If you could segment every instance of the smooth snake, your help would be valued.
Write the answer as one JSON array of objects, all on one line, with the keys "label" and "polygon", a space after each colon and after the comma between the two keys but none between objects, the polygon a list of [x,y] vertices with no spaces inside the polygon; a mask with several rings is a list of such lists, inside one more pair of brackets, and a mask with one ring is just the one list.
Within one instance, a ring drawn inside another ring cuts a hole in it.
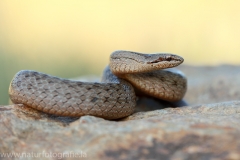
[{"label": "smooth snake", "polygon": [[91,115],[105,118],[106,119],[116,119],[128,116],[134,112],[136,104],[136,95],[146,95],[172,102],[181,100],[186,92],[187,86],[187,79],[179,70],[165,69],[177,66],[184,61],[182,57],[171,54],[163,54],[159,53],[155,54],[145,54],[128,51],[116,51],[111,54],[109,64],[104,71],[101,83],[85,82],[76,81],[64,79],[52,76],[35,71],[23,70],[17,73],[11,82],[9,89],[9,95],[12,102],[16,104],[23,104],[27,106],[43,112],[59,116],[64,116],[77,117],[85,115]]}]

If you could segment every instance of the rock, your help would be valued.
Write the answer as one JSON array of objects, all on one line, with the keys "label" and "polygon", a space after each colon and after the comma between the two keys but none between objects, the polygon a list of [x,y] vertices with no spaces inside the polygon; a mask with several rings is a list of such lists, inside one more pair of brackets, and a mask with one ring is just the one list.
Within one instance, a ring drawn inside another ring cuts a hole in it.
[{"label": "rock", "polygon": [[213,103],[222,102],[226,101],[239,100],[240,90],[240,77],[239,73],[240,69],[240,66],[225,65],[217,66],[219,67],[209,66],[200,67],[194,66],[190,66],[182,65],[178,67],[178,68],[184,72],[187,77],[188,81],[188,89],[185,98],[190,105],[193,104]]},{"label": "rock", "polygon": [[[127,159],[131,160],[136,159],[171,159],[175,160],[190,159],[240,159],[240,131],[239,127],[240,117],[240,101],[229,101],[236,99],[239,94],[237,71],[239,67],[230,66],[210,67],[197,67],[183,66],[179,68],[187,74],[189,87],[185,99],[190,104],[189,106],[174,108],[167,108],[150,111],[138,112],[130,116],[117,121],[111,121],[91,116],[83,116],[79,118],[59,117],[42,113],[22,105],[18,105],[0,106],[0,159],[12,159],[14,158],[2,157],[7,155],[19,159],[18,155],[12,154],[22,154],[20,159],[36,159],[36,157],[41,157],[41,159],[109,159]],[[156,102],[152,102],[144,106],[149,105],[148,109],[157,109],[151,106]]]},{"label": "rock", "polygon": [[[61,158],[61,153],[79,154],[79,158],[84,157],[88,159],[180,159],[240,159],[240,131],[239,127],[240,115],[240,101],[232,102],[206,105],[176,108],[171,108],[154,111],[136,113],[118,122],[105,120],[104,119],[91,116],[84,116],[74,121],[66,121],[62,119],[58,119],[36,111],[29,114],[25,114],[21,105],[4,106],[0,108],[0,135],[1,142],[0,153],[42,153],[42,159],[48,159],[47,155],[58,156]],[[65,157],[65,159],[73,159],[73,157]],[[58,159],[52,157],[49,159]]]}]

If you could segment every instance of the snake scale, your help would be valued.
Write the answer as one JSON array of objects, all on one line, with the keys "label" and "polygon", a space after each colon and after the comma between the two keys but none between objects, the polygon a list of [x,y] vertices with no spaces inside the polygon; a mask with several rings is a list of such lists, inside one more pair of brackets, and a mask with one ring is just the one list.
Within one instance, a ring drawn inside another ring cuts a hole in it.
[{"label": "snake scale", "polygon": [[11,82],[9,89],[9,95],[12,102],[16,104],[23,104],[27,106],[43,112],[60,116],[67,116],[76,117],[86,115],[91,115],[105,118],[106,119],[116,119],[128,116],[133,113],[136,105],[136,94],[152,96],[153,97],[172,102],[181,100],[186,92],[187,86],[187,81],[185,76],[178,70],[174,71],[168,69],[179,65],[184,61],[182,57],[171,54],[163,54],[159,53],[155,54],[146,54],[128,51],[123,51],[119,50],[112,53],[110,57],[110,62],[104,71],[101,83],[84,82],[68,80],[29,70],[23,70],[17,73]]}]

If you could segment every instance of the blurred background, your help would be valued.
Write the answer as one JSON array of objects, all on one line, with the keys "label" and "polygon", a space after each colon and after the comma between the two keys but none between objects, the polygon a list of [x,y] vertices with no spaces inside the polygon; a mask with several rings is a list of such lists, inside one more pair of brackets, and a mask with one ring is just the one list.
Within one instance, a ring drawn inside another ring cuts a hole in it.
[{"label": "blurred background", "polygon": [[94,0],[89,1],[77,0],[66,1],[52,0],[44,0],[38,1],[28,0],[16,1],[0,0],[0,7],[0,105],[8,104],[8,86],[14,74],[21,70],[35,70],[49,74],[66,78],[75,77],[83,75],[93,75],[100,76],[103,69],[108,63],[109,56],[113,50],[129,50],[147,53],[162,52],[168,52],[180,55],[185,59],[184,64],[191,65],[209,65],[232,64],[238,65],[240,61],[240,1],[230,1],[222,0],[216,1],[198,0],[194,1],[184,0],[180,1],[176,0],[152,0],[146,1],[134,0],[130,1],[126,0],[119,1],[101,0],[102,1]]}]

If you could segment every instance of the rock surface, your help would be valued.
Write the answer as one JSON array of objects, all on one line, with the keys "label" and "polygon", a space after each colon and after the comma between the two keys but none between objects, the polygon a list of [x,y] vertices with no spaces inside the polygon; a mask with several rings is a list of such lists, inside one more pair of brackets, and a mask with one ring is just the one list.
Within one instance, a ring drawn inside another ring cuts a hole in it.
[{"label": "rock surface", "polygon": [[240,66],[225,65],[217,66],[218,67],[210,66],[203,67],[191,66],[182,65],[178,68],[184,72],[188,79],[188,89],[185,98],[190,105],[193,104],[198,104],[215,103],[236,100],[240,100],[239,98],[240,92]]},{"label": "rock surface", "polygon": [[[36,111],[21,105],[0,106],[0,159],[32,159],[36,159],[40,157],[43,159],[107,159],[111,160],[120,159],[142,159],[146,160],[165,159],[179,160],[186,159],[240,159],[240,130],[239,126],[240,118],[240,101],[231,101],[234,100],[239,100],[240,90],[238,71],[240,67],[234,66],[204,67],[183,66],[179,68],[188,76],[188,91],[184,99],[191,105],[184,107],[160,109],[146,112],[139,112],[118,121],[110,121],[95,117],[89,116],[84,116],[80,118],[57,117]],[[6,156],[13,156],[11,158]]]}]

